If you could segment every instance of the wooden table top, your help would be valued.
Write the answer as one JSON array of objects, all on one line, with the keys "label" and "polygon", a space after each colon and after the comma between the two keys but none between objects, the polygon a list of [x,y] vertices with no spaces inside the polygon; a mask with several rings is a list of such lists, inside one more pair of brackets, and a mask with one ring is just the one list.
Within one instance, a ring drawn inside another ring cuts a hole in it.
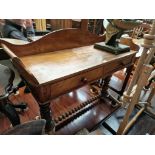
[{"label": "wooden table top", "polygon": [[61,50],[59,51],[51,52],[40,54],[33,55],[20,57],[20,59],[25,66],[34,76],[38,81],[40,85],[41,84],[42,84],[49,81],[53,81],[53,82],[58,79],[63,78],[70,75],[78,73],[83,71],[87,71],[87,69],[91,69],[99,66],[100,65],[107,64],[112,61],[126,56],[131,55],[131,52],[123,53],[125,54],[116,55],[96,49],[95,49],[92,44],[91,46],[86,46],[77,48]]}]

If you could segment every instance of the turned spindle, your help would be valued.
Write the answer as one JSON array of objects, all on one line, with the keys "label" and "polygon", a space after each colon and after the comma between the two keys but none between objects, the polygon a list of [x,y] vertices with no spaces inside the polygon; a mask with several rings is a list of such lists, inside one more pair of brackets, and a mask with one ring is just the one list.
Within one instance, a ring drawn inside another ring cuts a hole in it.
[{"label": "turned spindle", "polygon": [[118,129],[117,134],[125,134],[127,131],[131,126],[135,120],[134,119],[136,118],[136,120],[138,115],[142,113],[139,113],[135,118],[134,116],[129,123],[129,118],[136,104],[139,104],[140,95],[143,88],[146,84],[149,77],[150,76],[153,69],[153,66],[150,65],[150,62],[155,52],[155,20],[153,20],[153,23],[150,31],[149,34],[145,35],[144,36],[144,42],[141,46],[143,47],[143,50],[140,58],[136,67],[136,69],[133,76],[128,88],[126,92],[124,92],[122,101],[124,105],[128,103],[128,106],[124,117]]}]

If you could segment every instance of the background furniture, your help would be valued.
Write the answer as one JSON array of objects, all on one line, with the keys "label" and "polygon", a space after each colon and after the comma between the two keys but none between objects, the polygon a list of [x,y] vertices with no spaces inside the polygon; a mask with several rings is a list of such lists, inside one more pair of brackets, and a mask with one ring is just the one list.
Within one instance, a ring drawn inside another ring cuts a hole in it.
[{"label": "background furniture", "polygon": [[[153,58],[155,51],[154,41],[155,35],[155,20],[153,20],[153,23],[150,31],[148,35],[144,35],[144,42],[141,46],[143,47],[143,50],[141,55],[138,61],[133,77],[126,92],[124,93],[122,102],[127,108],[125,115],[122,122],[121,123],[117,132],[117,134],[125,134],[128,130],[134,123],[137,119],[142,113],[145,110],[150,112],[151,113],[149,110],[151,106],[151,101],[154,95],[154,89],[152,89],[146,102],[143,102],[143,104],[139,101],[140,99],[141,93],[144,87],[145,86],[146,86],[148,79],[151,74],[151,73],[153,70],[153,66],[151,65],[150,64],[152,58]],[[130,116],[135,106],[139,106],[141,107],[139,111],[136,113],[132,119],[129,119]]]},{"label": "background furniture", "polygon": [[0,112],[4,113],[9,119],[14,127],[15,125],[20,124],[20,119],[18,115],[18,113],[17,113],[15,108],[18,108],[22,110],[26,109],[26,107],[27,107],[25,103],[23,103],[15,105],[9,100],[9,96],[13,93],[16,93],[18,89],[17,87],[13,87],[13,82],[15,75],[13,71],[9,68],[0,64]]},{"label": "background furniture", "polygon": [[46,121],[42,119],[38,120],[35,120],[24,123],[16,126],[11,129],[10,129],[5,132],[1,134],[3,135],[41,135],[45,134],[45,127]]},{"label": "background furniture", "polygon": [[51,26],[51,30],[55,30],[67,28],[72,28],[72,20],[70,19],[51,19],[50,22]]}]

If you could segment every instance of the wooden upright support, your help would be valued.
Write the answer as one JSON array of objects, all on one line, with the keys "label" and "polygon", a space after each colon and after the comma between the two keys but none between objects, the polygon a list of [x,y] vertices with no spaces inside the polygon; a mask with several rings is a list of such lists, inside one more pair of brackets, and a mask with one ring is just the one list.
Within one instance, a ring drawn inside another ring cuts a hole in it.
[{"label": "wooden upright support", "polygon": [[[137,113],[133,119],[129,122],[129,118],[134,109],[135,105],[139,103],[140,95],[143,88],[146,84],[149,77],[150,76],[153,69],[153,66],[149,65],[150,62],[155,52],[155,47],[154,43],[155,37],[155,20],[154,20],[149,34],[148,35],[144,35],[144,43],[142,44],[143,50],[142,54],[138,62],[135,72],[127,90],[124,94],[122,100],[123,104],[126,105],[128,104],[127,110],[122,122],[121,123],[117,132],[117,134],[125,134],[138,117],[144,110],[145,109],[144,107]],[[148,100],[150,101],[152,98],[154,91],[154,89],[152,93],[151,91],[151,95]]]},{"label": "wooden upright support", "polygon": [[34,19],[36,26],[36,30],[39,31],[46,31],[46,19]]}]

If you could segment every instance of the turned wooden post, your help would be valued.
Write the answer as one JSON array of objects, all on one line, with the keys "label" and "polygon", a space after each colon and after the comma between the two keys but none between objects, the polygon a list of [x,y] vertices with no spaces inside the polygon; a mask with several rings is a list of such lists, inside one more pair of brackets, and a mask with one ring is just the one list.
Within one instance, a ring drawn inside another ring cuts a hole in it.
[{"label": "turned wooden post", "polygon": [[152,71],[153,67],[151,66],[147,66],[149,65],[143,67],[143,71],[141,75],[142,78],[138,80],[138,81],[135,92],[131,99],[131,102],[130,102],[126,113],[121,124],[120,124],[119,128],[117,132],[117,134],[125,134],[124,131],[125,128],[128,123],[129,117],[131,114],[133,110],[135,105],[138,104],[141,92],[141,89],[142,91],[144,85],[146,84],[147,80],[149,77]]},{"label": "turned wooden post", "polygon": [[[142,54],[138,62],[135,72],[127,90],[124,94],[122,100],[123,104],[128,104],[128,107],[125,115],[122,122],[121,123],[117,132],[117,134],[125,134],[141,113],[143,112],[144,108],[140,110],[134,118],[129,122],[129,118],[136,104],[140,103],[139,102],[140,95],[143,88],[146,84],[149,77],[150,76],[153,69],[153,66],[149,65],[151,59],[155,52],[155,47],[154,43],[155,37],[155,20],[154,20],[149,34],[148,35],[144,35],[144,44],[142,44],[142,47],[144,47]],[[148,52],[149,48],[150,50],[148,54]]]},{"label": "turned wooden post", "polygon": [[[131,83],[129,85],[128,89],[126,93],[128,96],[131,92],[133,87],[137,82],[138,79],[141,72],[141,69],[145,61],[146,63],[146,60],[148,64],[149,62],[152,59],[150,59],[152,55],[151,53],[154,53],[154,51],[155,49],[152,47],[154,47],[154,41],[155,35],[154,37],[155,31],[155,21],[154,19],[152,26],[152,27],[149,34],[148,35],[144,35],[144,44],[141,45],[143,48],[144,46],[142,54],[138,62],[137,66],[135,70],[135,72],[132,79]],[[150,53],[148,56],[147,51],[151,48],[152,48],[154,49],[149,50],[151,51],[148,53]],[[153,52],[151,52],[152,50]]]},{"label": "turned wooden post", "polygon": [[39,104],[40,108],[40,110],[41,118],[46,120],[46,123],[45,130],[47,133],[53,131],[54,133],[55,128],[54,121],[52,119],[51,111],[50,107],[50,103],[45,103],[47,104]]},{"label": "turned wooden post", "polygon": [[102,96],[107,96],[108,95],[108,91],[109,85],[112,75],[108,76],[104,79],[104,85],[102,86],[101,95]]}]

